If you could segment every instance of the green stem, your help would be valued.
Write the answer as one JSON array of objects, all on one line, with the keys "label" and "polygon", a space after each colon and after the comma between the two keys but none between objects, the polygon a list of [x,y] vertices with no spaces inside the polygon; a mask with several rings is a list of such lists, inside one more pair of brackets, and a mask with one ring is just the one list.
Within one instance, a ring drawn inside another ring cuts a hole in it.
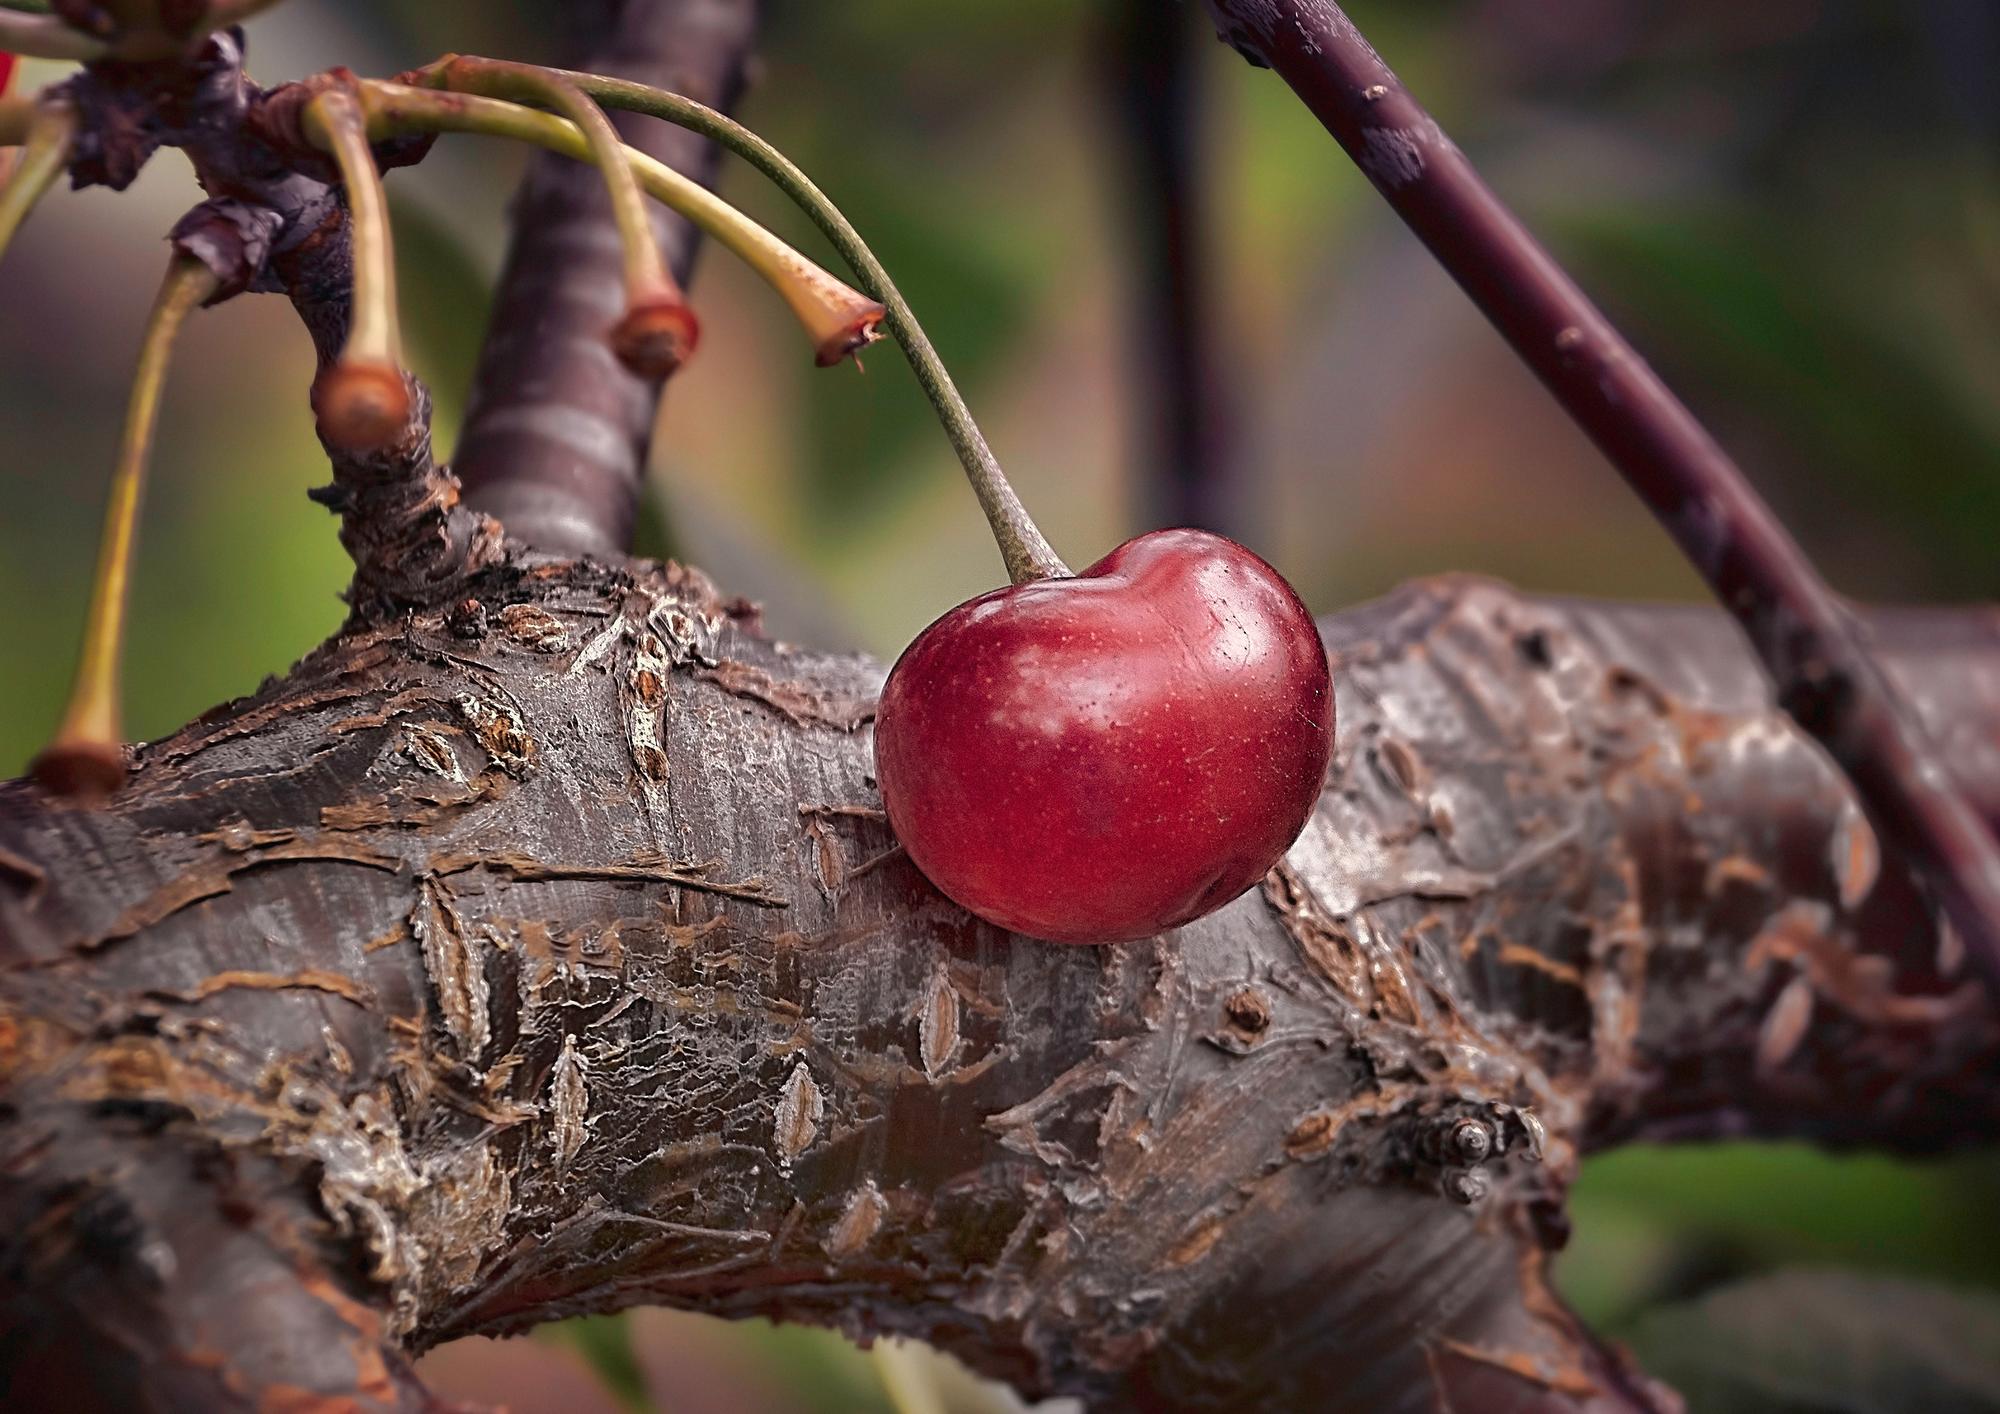
[{"label": "green stem", "polygon": [[71,26],[57,15],[0,10],[0,50],[18,55],[48,59],[88,61],[104,57],[110,52],[110,46],[103,41]]},{"label": "green stem", "polygon": [[404,370],[395,281],[394,253],[382,180],[369,143],[365,115],[354,90],[327,87],[306,105],[301,126],[309,138],[333,154],[347,194],[353,269],[349,329],[339,356],[315,379],[313,402],[320,432],[327,444],[346,453],[373,454],[393,446],[412,433],[412,382]]},{"label": "green stem", "polygon": [[77,127],[75,112],[65,103],[45,103],[36,107],[28,125],[19,162],[4,186],[0,186],[0,257],[5,252],[19,225],[67,164]]},{"label": "green stem", "polygon": [[328,88],[306,105],[303,126],[308,136],[331,152],[341,173],[348,200],[354,268],[350,328],[340,361],[401,368],[401,342],[396,300],[394,262],[385,194],[371,149],[363,110],[349,92]]},{"label": "green stem", "polygon": [[109,58],[150,63],[192,50],[211,32],[229,27],[275,4],[278,0],[210,0],[207,10],[195,18],[195,28],[185,34],[171,32],[162,25],[156,8],[105,38],[72,26],[59,15],[23,12],[0,8],[0,51],[39,58],[88,62]]},{"label": "green stem", "polygon": [[[186,316],[216,292],[218,279],[204,263],[177,255],[169,267],[150,314],[133,380],[117,465],[112,479],[78,665],[64,718],[44,762],[63,757],[97,764],[106,776],[86,783],[105,789],[109,764],[117,761],[116,774],[122,777],[119,676],[140,507],[173,342]],[[45,767],[37,772],[47,778],[64,774]]]},{"label": "green stem", "polygon": [[209,8],[203,19],[203,27],[210,32],[240,23],[254,15],[277,4],[280,0],[210,0]]},{"label": "green stem", "polygon": [[33,98],[0,96],[0,147],[13,147],[25,142],[37,112],[37,103]]},{"label": "green stem", "polygon": [[454,56],[428,68],[424,74],[442,90],[516,101],[555,111],[578,127],[589,144],[590,160],[604,182],[621,246],[627,309],[609,335],[616,356],[631,371],[645,378],[665,379],[685,362],[698,340],[699,323],[666,264],[651,225],[646,197],[625,154],[625,147],[606,113],[559,73],[532,65]]},{"label": "green stem", "polygon": [[624,144],[602,108],[588,98],[570,79],[553,71],[528,64],[454,56],[427,70],[439,87],[452,92],[475,94],[550,109],[577,125],[588,142],[591,162],[603,175],[622,248],[628,301],[635,306],[661,297],[664,291],[678,299],[681,294],[665,265],[653,235],[643,193],[624,154]]},{"label": "green stem", "polygon": [[885,326],[903,349],[954,447],[993,530],[1011,578],[1017,583],[1071,574],[1023,507],[937,352],[888,273],[847,218],[801,169],[770,143],[723,114],[682,96],[635,82],[564,71],[564,76],[601,105],[653,115],[704,135],[750,162],[805,211],[852,268],[863,288],[886,306]]},{"label": "green stem", "polygon": [[[707,189],[656,160],[627,147],[623,154],[643,189],[682,214],[747,263],[785,299],[812,338],[821,364],[834,362],[872,339],[883,308],[816,265]],[[412,133],[455,131],[502,137],[533,144],[579,160],[589,159],[589,146],[580,129],[568,120],[511,102],[462,93],[446,93],[394,83],[365,82],[362,89],[372,135],[379,138]]]}]

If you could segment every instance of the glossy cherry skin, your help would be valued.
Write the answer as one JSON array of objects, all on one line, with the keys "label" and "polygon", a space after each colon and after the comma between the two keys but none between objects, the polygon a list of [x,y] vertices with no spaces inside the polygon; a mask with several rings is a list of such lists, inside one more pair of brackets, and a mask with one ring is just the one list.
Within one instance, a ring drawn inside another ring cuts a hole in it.
[{"label": "glossy cherry skin", "polygon": [[1251,552],[1221,536],[1167,529],[1130,540],[1080,574],[999,589],[954,608],[919,635],[893,667],[883,691],[874,728],[877,775],[890,823],[915,864],[948,897],[983,918],[1017,932],[1056,942],[1099,943],[1149,936],[1212,912],[1260,880],[1295,839],[1318,799],[1333,743],[1334,699],[1328,660],[1310,615],[1283,577]]}]

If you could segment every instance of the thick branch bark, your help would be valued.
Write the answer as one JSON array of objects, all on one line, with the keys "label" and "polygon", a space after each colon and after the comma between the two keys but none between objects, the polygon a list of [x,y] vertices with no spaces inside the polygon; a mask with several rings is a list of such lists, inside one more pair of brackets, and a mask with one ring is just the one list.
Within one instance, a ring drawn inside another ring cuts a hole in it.
[{"label": "thick branch bark", "polygon": [[[866,724],[879,667],[771,646],[692,573],[535,562],[488,571],[468,608],[355,629],[268,690],[145,750],[132,789],[98,812],[0,787],[0,1015],[9,1117],[0,1129],[0,1317],[17,1365],[32,1333],[40,1378],[154,1407],[252,1408],[279,1384],[407,1408],[398,1358],[443,1339],[644,1302],[918,1334],[1031,1391],[1078,1391],[1111,1407],[1428,1410],[1633,1409],[1662,1406],[1576,1328],[1543,1277],[1579,1151],[1637,1133],[1776,1132],[1923,1149],[1989,1134],[2000,1117],[2000,1026],[1983,990],[1963,984],[1896,860],[1878,861],[1839,773],[1778,713],[1727,624],[1702,612],[1549,604],[1470,580],[1429,583],[1327,624],[1341,667],[1341,749],[1318,816],[1264,889],[1172,937],[1122,948],[1058,948],[1003,937],[941,900],[895,851],[871,784]],[[1943,615],[1884,628],[1923,645],[1897,671],[1984,800],[2000,801],[1992,619]],[[257,1301],[217,1288],[255,1268]]]},{"label": "thick branch bark", "polygon": [[[602,179],[592,167],[543,153],[535,158],[514,206],[512,243],[496,294],[456,464],[472,505],[496,515],[514,538],[552,552],[616,554],[630,546],[662,384],[633,375],[616,360],[605,337],[624,309],[619,247]],[[588,0],[561,6],[569,27],[570,66],[667,88],[726,112],[741,90],[757,16],[757,0]],[[712,186],[718,163],[714,146],[685,129],[630,116],[616,118],[625,141]],[[699,241],[686,220],[660,209],[653,223],[677,279],[686,282]]]},{"label": "thick branch bark", "polygon": [[[1020,1386],[1143,1408],[1641,1410],[1667,1401],[1581,1332],[1545,1283],[1579,1153],[1632,1136],[1775,1132],[1925,1151],[1989,1134],[2000,1112],[2000,1020],[1824,755],[1775,711],[1733,632],[1702,613],[1537,603],[1471,580],[1419,586],[1326,626],[1341,667],[1341,750],[1315,820],[1264,888],[1185,931],[1138,946],[1067,950],[1001,936],[939,898],[899,855],[878,813],[866,730],[880,667],[775,646],[691,571],[499,555],[415,435],[374,463],[335,463],[358,584],[351,625],[284,680],[143,751],[132,787],[101,809],[0,785],[0,1367],[10,1392],[78,1409],[423,1408],[404,1357],[442,1339],[647,1301],[926,1336]],[[219,40],[182,73],[87,75],[139,117],[99,113],[78,168],[119,183],[162,141],[187,147],[221,196],[182,244],[289,291],[326,349],[344,324],[343,223],[301,149]],[[1992,619],[1942,614],[1881,622],[1897,682],[1989,816],[2000,804]]]},{"label": "thick branch bark", "polygon": [[1874,822],[1904,849],[1960,928],[1987,983],[2000,994],[2000,839],[1952,788],[1946,762],[1878,664],[1853,617],[1729,456],[1492,190],[1332,0],[1208,0],[1225,40],[1287,82],[1646,503],[1743,628],[1776,684],[1785,709],[1841,763]]}]

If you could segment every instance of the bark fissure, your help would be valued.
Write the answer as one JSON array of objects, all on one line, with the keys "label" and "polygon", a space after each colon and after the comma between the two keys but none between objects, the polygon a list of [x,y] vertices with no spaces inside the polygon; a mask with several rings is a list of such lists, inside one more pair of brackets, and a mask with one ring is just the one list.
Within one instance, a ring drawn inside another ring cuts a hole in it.
[{"label": "bark fissure", "polygon": [[[1341,746],[1317,815],[1267,886],[1170,938],[1116,948],[1057,948],[1006,937],[947,904],[888,847],[864,732],[831,731],[730,690],[747,673],[834,700],[870,701],[880,667],[776,646],[692,571],[533,560],[491,569],[468,584],[489,629],[467,638],[463,603],[348,632],[256,698],[143,751],[129,792],[99,812],[0,787],[3,1048],[7,1321],[91,1366],[96,1387],[138,1392],[161,1357],[196,1369],[218,1349],[245,1389],[291,1383],[398,1407],[401,1354],[453,1337],[645,1302],[923,1336],[1024,1387],[1151,1407],[1430,1408],[1439,1386],[1461,1407],[1635,1409],[1653,1399],[1566,1316],[1541,1276],[1580,1153],[1638,1135],[1785,1134],[1923,1150],[1963,1141],[1999,1117],[2000,1020],[1952,961],[1901,861],[1860,842],[1854,799],[1826,758],[1776,712],[1728,625],[1705,613],[1536,602],[1480,581],[1437,581],[1327,622],[1341,667]],[[1989,622],[1910,619],[1906,686],[1946,737],[1979,731]],[[240,1337],[175,1327],[190,1282],[211,1281],[206,1215],[294,1277]],[[277,1360],[264,1346],[301,1328],[370,1312],[383,1375]],[[610,635],[589,657],[546,652],[499,627],[510,602]],[[121,1300],[152,1324],[127,1363],[101,1356],[103,1263],[132,1271]],[[630,748],[631,673],[654,661],[664,797]],[[1968,787],[1990,801],[2000,780],[1992,746],[1961,758]],[[110,1239],[67,1216],[79,1203],[121,1213]],[[386,805],[428,793],[419,824]],[[207,1407],[252,1406],[206,1383]]]},{"label": "bark fissure", "polygon": [[[140,752],[131,786],[99,809],[0,784],[0,1363],[12,1397],[48,1407],[425,1409],[406,1357],[442,1340],[647,1302],[922,1336],[1030,1392],[1076,1392],[1106,1407],[1641,1411],[1673,1403],[1581,1330],[1547,1282],[1579,1156],[1629,1139],[1779,1134],[1925,1153],[1980,1137],[2000,1118],[2000,1018],[1891,841],[1879,843],[1840,771],[1781,713],[1729,624],[1704,612],[1535,601],[1478,580],[1435,581],[1326,621],[1341,693],[1340,746],[1315,818],[1265,885],[1176,935],[1116,948],[1059,948],[1002,935],[937,896],[900,851],[879,808],[868,731],[882,666],[767,642],[751,608],[681,566],[553,558],[508,545],[431,458],[423,393],[405,437],[371,458],[336,453],[328,492],[357,565],[350,624],[281,680]],[[571,207],[530,187],[467,440],[482,495],[543,546],[622,549],[654,397],[594,353],[615,258]],[[243,80],[235,35],[216,35],[180,67],[95,66],[74,87],[87,119],[75,174],[122,186],[160,144],[183,145],[214,192],[175,235],[235,289],[284,289],[328,359],[348,327],[347,221],[325,165],[295,134],[300,88],[265,94]],[[1873,642],[1967,801],[2000,817],[1990,614],[1882,615]],[[749,41],[746,0],[577,5],[602,64],[723,101]],[[1376,127],[1364,165],[1393,191],[1421,182],[1439,133]],[[590,465],[575,461],[579,408],[595,421]],[[538,320],[586,320],[554,340]]]}]

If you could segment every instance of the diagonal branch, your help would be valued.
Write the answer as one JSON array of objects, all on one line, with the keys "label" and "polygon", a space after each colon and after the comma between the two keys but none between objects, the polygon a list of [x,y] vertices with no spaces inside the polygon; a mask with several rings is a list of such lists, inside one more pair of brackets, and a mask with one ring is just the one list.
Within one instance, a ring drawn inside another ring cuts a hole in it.
[{"label": "diagonal branch", "polygon": [[1224,39],[1284,78],[1646,502],[1746,632],[1777,686],[1780,704],[1840,763],[1883,836],[1905,851],[1942,903],[1990,985],[2000,992],[2000,841],[1952,786],[1946,763],[1872,657],[1853,616],[1726,453],[1487,185],[1336,4],[1327,0],[1209,0]]},{"label": "diagonal branch", "polygon": [[[501,277],[456,460],[470,503],[500,518],[511,535],[538,547],[569,552],[616,553],[629,545],[662,384],[632,374],[618,363],[605,337],[624,309],[623,268],[611,203],[595,168],[545,154],[536,158],[515,204],[513,242]],[[572,59],[578,66],[668,87],[726,109],[739,94],[757,16],[757,0],[589,0],[564,6]],[[712,185],[717,154],[703,138],[678,128],[622,117],[618,123],[626,142]],[[698,240],[685,220],[655,211],[653,227],[676,277],[686,282]]]}]

